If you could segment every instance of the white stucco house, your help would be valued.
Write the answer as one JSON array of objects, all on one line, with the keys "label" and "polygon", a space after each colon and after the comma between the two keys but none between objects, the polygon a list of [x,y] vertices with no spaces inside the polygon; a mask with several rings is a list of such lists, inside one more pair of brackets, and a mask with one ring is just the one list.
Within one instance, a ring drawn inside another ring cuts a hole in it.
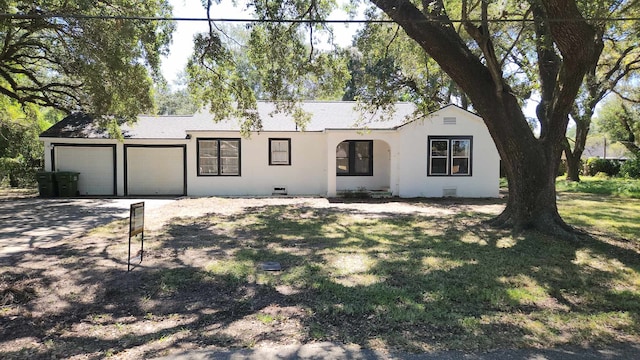
[{"label": "white stucco house", "polygon": [[122,126],[123,140],[112,139],[106,131],[99,129],[87,115],[71,115],[41,134],[45,149],[45,171],[74,171],[80,173],[78,187],[80,195],[133,196],[271,196],[276,194],[334,196],[342,191],[367,189],[385,191],[400,197],[497,197],[499,190],[499,155],[485,125],[479,116],[453,105],[447,106],[421,119],[411,119],[414,109],[412,104],[398,102],[394,116],[383,122],[377,114],[362,114],[357,111],[353,102],[310,102],[301,104],[311,118],[304,131],[297,128],[290,116],[282,113],[273,114],[273,103],[259,102],[258,113],[263,122],[263,129],[242,138],[238,119],[213,123],[211,115],[202,113],[191,116],[140,116],[136,124]]}]

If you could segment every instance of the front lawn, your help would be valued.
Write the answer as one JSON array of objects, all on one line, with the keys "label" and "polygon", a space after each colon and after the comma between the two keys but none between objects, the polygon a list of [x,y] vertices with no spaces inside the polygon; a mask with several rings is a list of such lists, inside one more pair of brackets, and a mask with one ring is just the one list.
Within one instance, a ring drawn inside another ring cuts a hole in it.
[{"label": "front lawn", "polygon": [[[126,248],[120,235],[128,225],[124,220],[94,231],[62,248],[22,255],[30,266],[1,267],[2,278],[33,284],[30,300],[2,306],[2,316],[12,318],[0,346],[11,344],[14,351],[1,353],[4,357],[82,355],[145,358],[165,354],[179,348],[248,347],[321,341],[350,342],[377,349],[416,352],[450,349],[469,351],[527,347],[552,347],[564,345],[601,345],[622,342],[640,342],[640,228],[637,221],[640,200],[560,192],[559,209],[567,221],[593,233],[575,244],[534,233],[513,236],[510,232],[485,227],[481,222],[495,214],[481,205],[500,206],[500,202],[434,201],[389,202],[387,212],[317,200],[292,204],[248,206],[237,212],[222,212],[196,218],[175,219],[163,229],[148,233],[148,254],[141,266],[126,274]],[[262,271],[261,264],[274,261],[282,264],[282,272]],[[219,208],[226,200],[211,198],[211,209]],[[67,289],[60,288],[62,278]]]}]

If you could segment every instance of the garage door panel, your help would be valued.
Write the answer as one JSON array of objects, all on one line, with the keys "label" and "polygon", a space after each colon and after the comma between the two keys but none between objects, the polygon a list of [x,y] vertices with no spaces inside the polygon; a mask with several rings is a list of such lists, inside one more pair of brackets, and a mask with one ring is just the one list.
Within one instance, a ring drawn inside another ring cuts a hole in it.
[{"label": "garage door panel", "polygon": [[127,147],[127,193],[130,195],[184,195],[184,147]]},{"label": "garage door panel", "polygon": [[59,145],[54,148],[55,160],[55,171],[71,171],[80,173],[78,180],[78,190],[81,195],[115,195],[114,180],[115,169],[114,160],[114,147],[110,146],[90,147],[92,146],[61,146]]}]

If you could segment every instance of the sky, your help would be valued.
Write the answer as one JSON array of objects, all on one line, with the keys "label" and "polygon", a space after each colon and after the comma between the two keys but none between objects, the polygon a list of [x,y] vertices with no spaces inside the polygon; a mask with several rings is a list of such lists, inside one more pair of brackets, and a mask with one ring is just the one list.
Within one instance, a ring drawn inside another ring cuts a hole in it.
[{"label": "sky", "polygon": [[[173,34],[173,40],[170,49],[170,54],[162,61],[162,72],[169,84],[173,84],[179,75],[184,69],[188,59],[193,49],[193,36],[197,33],[207,31],[207,26],[206,22],[200,21],[179,21],[176,25],[176,29]],[[173,8],[173,16],[185,18],[202,18],[206,17],[206,12],[202,5],[200,0],[169,0]],[[230,1],[226,1],[215,10],[226,17],[245,17],[239,10],[232,7]],[[218,17],[218,14],[213,15]]]},{"label": "sky", "polygon": [[[162,72],[168,83],[173,85],[178,76],[185,68],[188,58],[191,54],[193,49],[193,37],[196,33],[208,31],[208,27],[206,21],[178,21],[176,25],[176,29],[174,33],[169,55],[163,59],[162,66]],[[179,18],[206,18],[206,11],[202,5],[201,0],[170,0],[170,3],[173,7],[173,16]],[[215,5],[214,9],[211,14],[211,18],[254,18],[249,12],[241,10],[245,7],[241,5],[234,7],[231,0],[222,0],[220,5]],[[335,31],[336,39],[339,45],[344,46],[349,45],[352,37],[356,30],[357,25],[351,24],[348,28],[340,25],[335,25]],[[329,18],[334,19],[347,19],[347,14],[341,11],[337,11]],[[236,1],[242,5],[242,0]]]}]

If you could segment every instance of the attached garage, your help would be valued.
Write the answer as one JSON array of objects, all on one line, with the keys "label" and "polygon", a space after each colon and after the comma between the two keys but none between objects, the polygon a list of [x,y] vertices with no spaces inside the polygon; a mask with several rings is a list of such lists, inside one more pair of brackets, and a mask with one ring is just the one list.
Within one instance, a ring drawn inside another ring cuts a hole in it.
[{"label": "attached garage", "polygon": [[186,145],[124,145],[125,165],[125,195],[132,196],[164,195],[171,196],[186,195]]},{"label": "attached garage", "polygon": [[78,181],[78,191],[80,195],[116,195],[116,145],[105,145],[56,144],[53,144],[52,153],[53,171],[71,171],[80,173]]}]

